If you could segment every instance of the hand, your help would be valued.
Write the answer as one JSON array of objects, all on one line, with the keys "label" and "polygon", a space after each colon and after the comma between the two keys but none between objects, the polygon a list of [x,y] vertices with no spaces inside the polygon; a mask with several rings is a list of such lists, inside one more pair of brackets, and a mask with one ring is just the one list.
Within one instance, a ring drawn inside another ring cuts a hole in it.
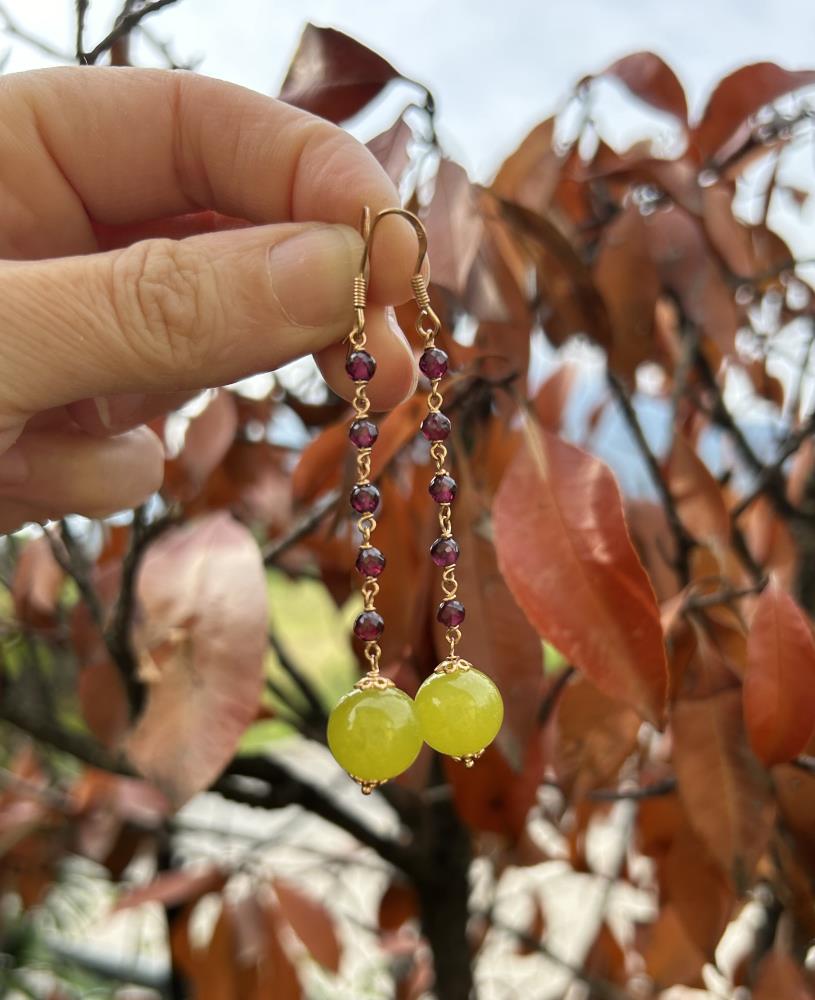
[{"label": "hand", "polygon": [[[363,247],[357,228],[364,203],[374,212],[399,202],[392,184],[366,149],[342,130],[279,102],[229,84],[188,73],[131,69],[67,68],[0,77],[0,429],[0,533],[72,511],[96,517],[140,502],[161,485],[163,462],[162,444],[143,423],[204,387],[222,385],[313,352],[333,389],[348,395],[342,340],[351,327],[351,288]],[[410,350],[384,305],[407,300],[416,240],[405,221],[394,219],[376,232],[367,333],[379,366],[370,393],[375,407],[386,408],[408,395],[415,385]]]}]

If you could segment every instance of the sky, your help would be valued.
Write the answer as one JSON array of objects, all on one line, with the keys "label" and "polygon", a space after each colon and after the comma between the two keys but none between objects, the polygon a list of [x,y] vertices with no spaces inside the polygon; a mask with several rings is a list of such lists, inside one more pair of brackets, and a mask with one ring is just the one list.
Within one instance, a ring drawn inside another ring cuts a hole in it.
[{"label": "sky", "polygon": [[[815,60],[815,4],[810,0],[684,0],[679,4],[655,0],[445,0],[231,0],[181,0],[150,20],[154,32],[171,41],[179,57],[202,56],[200,71],[272,94],[277,91],[304,24],[309,20],[344,30],[380,51],[408,76],[429,85],[439,105],[438,126],[444,146],[480,181],[488,180],[500,162],[534,124],[559,107],[570,87],[585,74],[598,71],[621,55],[644,48],[655,50],[675,68],[686,88],[692,109],[699,111],[718,77],[746,62],[769,59],[791,68],[809,68]],[[74,0],[4,0],[2,6],[16,21],[68,52],[72,48]],[[91,0],[88,37],[93,41],[103,36],[122,0]],[[48,64],[41,55],[15,42],[7,71]],[[137,53],[139,63],[148,61],[146,53]]]}]

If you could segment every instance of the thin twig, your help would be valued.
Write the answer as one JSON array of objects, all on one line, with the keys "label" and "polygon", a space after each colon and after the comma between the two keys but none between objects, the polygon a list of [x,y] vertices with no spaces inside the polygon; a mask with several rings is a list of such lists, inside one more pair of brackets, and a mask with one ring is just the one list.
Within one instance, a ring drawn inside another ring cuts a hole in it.
[{"label": "thin twig", "polygon": [[806,420],[781,443],[778,453],[772,463],[764,467],[758,476],[751,492],[742,498],[732,511],[730,516],[737,518],[758,498],[770,489],[775,487],[781,475],[784,462],[799,449],[808,438],[812,436],[815,431],[815,413],[812,413]]},{"label": "thin twig", "polygon": [[89,564],[67,521],[63,519],[60,523],[59,533],[47,526],[44,530],[54,558],[64,571],[75,583],[96,627],[104,633],[105,613],[101,599],[91,581]]},{"label": "thin twig", "polygon": [[314,687],[284,647],[274,632],[270,631],[268,637],[269,643],[277,658],[282,669],[297,687],[309,706],[312,721],[323,722],[327,717],[326,709],[319,698]]},{"label": "thin twig", "polygon": [[75,49],[75,58],[78,63],[83,64],[84,60],[84,41],[85,21],[89,4],[89,0],[76,0],[75,4],[76,8],[76,26]]},{"label": "thin twig", "polygon": [[17,39],[51,57],[66,63],[73,62],[70,54],[60,50],[53,46],[48,41],[30,33],[27,29],[23,28],[12,18],[3,5],[0,5],[0,19],[4,33]]},{"label": "thin twig", "polygon": [[109,50],[118,41],[128,35],[146,17],[179,1],[177,0],[153,0],[135,10],[129,10],[130,4],[126,4],[122,14],[117,18],[113,28],[94,48],[87,52],[81,51],[78,55],[78,59],[82,65],[94,65],[105,52]]},{"label": "thin twig", "polygon": [[596,789],[588,793],[587,797],[595,801],[609,802],[620,801],[636,801],[668,795],[675,791],[677,787],[677,780],[674,776],[647,786],[630,789]]},{"label": "thin twig", "polygon": [[572,666],[568,666],[560,672],[560,673],[546,692],[543,698],[538,711],[538,724],[541,726],[545,725],[552,713],[562,693],[575,673],[575,668]]},{"label": "thin twig", "polygon": [[[299,806],[350,834],[362,844],[371,848],[385,860],[409,874],[414,870],[413,853],[408,846],[381,835],[329,797],[319,788],[295,775],[279,762],[264,756],[241,756],[233,761],[219,780],[213,785],[212,790],[229,800],[264,809],[277,809],[293,805]],[[261,789],[257,787],[259,781],[267,787]]]},{"label": "thin twig", "polygon": [[624,385],[613,372],[608,372],[608,382],[648,469],[654,485],[659,495],[676,547],[674,567],[684,586],[690,581],[690,554],[697,543],[680,519],[675,501],[671,493],[658,461],[648,443],[638,419],[632,402]]},{"label": "thin twig", "polygon": [[727,587],[717,592],[713,593],[694,595],[690,595],[684,600],[683,611],[699,610],[710,607],[729,604],[735,600],[743,597],[755,595],[763,590],[767,582],[766,575],[750,587],[736,588]]}]

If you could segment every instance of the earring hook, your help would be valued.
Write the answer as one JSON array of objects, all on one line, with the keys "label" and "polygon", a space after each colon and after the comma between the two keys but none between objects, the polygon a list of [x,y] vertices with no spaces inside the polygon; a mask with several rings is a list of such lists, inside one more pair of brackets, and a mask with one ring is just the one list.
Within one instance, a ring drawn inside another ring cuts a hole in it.
[{"label": "earring hook", "polygon": [[374,233],[378,224],[387,216],[392,215],[400,216],[410,223],[417,237],[418,243],[418,254],[414,274],[419,275],[425,259],[427,255],[428,241],[427,233],[424,225],[415,214],[404,208],[390,208],[379,211],[371,223],[370,207],[364,206],[362,216],[361,231],[364,242],[364,247],[360,267],[360,274],[363,275],[367,284],[370,268],[370,251]]}]

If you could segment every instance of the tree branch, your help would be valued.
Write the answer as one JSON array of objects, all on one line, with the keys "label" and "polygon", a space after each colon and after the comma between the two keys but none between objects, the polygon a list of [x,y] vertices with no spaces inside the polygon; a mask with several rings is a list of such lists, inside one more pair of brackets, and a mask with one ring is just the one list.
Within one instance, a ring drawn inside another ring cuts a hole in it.
[{"label": "tree branch", "polygon": [[624,789],[596,789],[588,793],[588,798],[597,801],[607,802],[622,801],[636,801],[670,794],[677,789],[677,780],[674,776],[649,785],[628,790]]},{"label": "tree branch", "polygon": [[[769,490],[776,488],[777,483],[782,479],[782,469],[784,462],[800,448],[803,444],[815,431],[815,411],[794,431],[781,443],[776,457],[772,463],[763,467],[757,478],[753,488],[750,493],[743,497],[731,512],[732,518],[738,518],[756,499]],[[796,511],[797,516],[801,516],[802,512]]]},{"label": "tree branch", "polygon": [[[323,790],[293,774],[282,764],[266,756],[240,756],[233,761],[211,790],[232,801],[264,809],[277,809],[292,805],[297,805],[343,830],[374,851],[386,861],[408,874],[415,871],[413,852],[408,846],[381,835],[326,795]],[[258,783],[265,785],[265,789],[258,789]]]},{"label": "tree branch", "polygon": [[[134,10],[131,10],[132,4],[126,2],[121,14],[117,18],[113,28],[92,50],[86,51],[81,47],[81,39],[78,32],[78,47],[77,58],[81,65],[94,65],[104,53],[108,51],[120,40],[127,36],[143,19],[156,12],[179,1],[177,0],[153,0]],[[86,0],[77,1],[86,4]]]},{"label": "tree branch", "polygon": [[690,554],[697,543],[680,519],[675,501],[664,477],[658,461],[647,441],[626,388],[615,374],[609,370],[608,382],[648,469],[655,487],[660,497],[676,547],[674,567],[683,585],[687,585],[690,580]]}]

